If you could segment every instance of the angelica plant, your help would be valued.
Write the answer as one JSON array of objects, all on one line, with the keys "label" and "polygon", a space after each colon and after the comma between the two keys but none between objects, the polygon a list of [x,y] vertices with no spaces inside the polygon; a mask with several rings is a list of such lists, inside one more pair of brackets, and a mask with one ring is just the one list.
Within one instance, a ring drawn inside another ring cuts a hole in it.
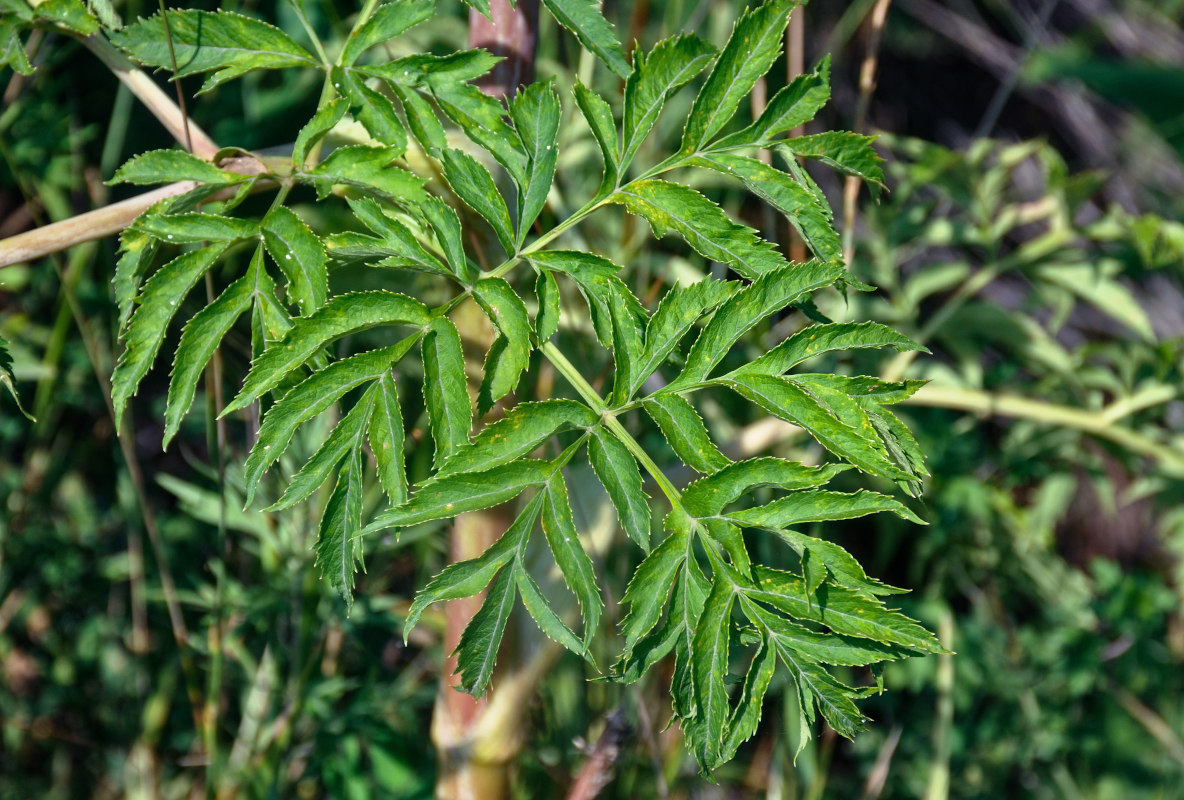
[{"label": "angelica plant", "polygon": [[[828,63],[784,86],[754,120],[736,119],[753,88],[777,60],[793,1],[772,0],[744,12],[719,50],[693,34],[679,34],[630,59],[590,0],[546,0],[552,15],[624,82],[621,97],[606,97],[579,83],[566,98],[547,80],[524,87],[508,102],[489,97],[472,84],[499,61],[483,49],[390,59],[380,47],[436,13],[427,0],[367,3],[337,53],[317,41],[311,51],[281,29],[235,13],[174,9],[107,33],[112,43],[138,63],[204,77],[203,93],[255,70],[317,70],[324,75],[319,104],[286,158],[224,149],[209,160],[178,150],[144,152],[122,165],[113,183],[143,185],[193,181],[196,187],[155,204],[124,232],[114,280],[123,348],[111,381],[115,414],[122,415],[148,372],[171,361],[163,444],[167,447],[189,414],[206,366],[232,328],[249,328],[253,360],[222,417],[261,407],[262,419],[242,467],[247,502],[277,510],[303,503],[329,482],[315,547],[323,579],[349,603],[368,539],[465,513],[512,503],[515,521],[498,541],[476,559],[452,564],[418,591],[406,617],[408,633],[431,603],[486,592],[457,649],[461,690],[479,695],[488,689],[506,624],[519,602],[545,635],[585,659],[602,628],[604,587],[572,514],[567,477],[574,463],[587,461],[616,509],[622,540],[637,551],[638,564],[627,586],[612,588],[627,610],[618,628],[622,648],[607,676],[635,682],[664,657],[673,656],[672,706],[692,751],[705,771],[727,762],[754,732],[775,670],[787,670],[805,724],[818,717],[849,738],[866,723],[855,702],[869,690],[844,684],[831,670],[944,651],[928,630],[884,604],[898,590],[869,577],[851,554],[818,534],[818,524],[885,512],[920,522],[904,501],[876,491],[841,492],[824,488],[835,475],[851,468],[916,497],[926,468],[914,437],[888,407],[916,392],[921,383],[801,371],[800,364],[821,353],[858,348],[924,349],[880,323],[826,321],[812,305],[814,293],[868,289],[846,273],[831,209],[799,160],[811,160],[879,186],[883,177],[869,137],[843,132],[786,137],[819,111],[829,97]],[[573,245],[575,232],[615,207],[646,221],[656,238],[672,236],[728,273],[687,285],[667,280],[648,305],[630,290],[627,266]],[[831,457],[811,465],[773,457],[729,460],[695,408],[706,391],[724,392],[805,430]],[[603,178],[581,206],[560,220],[550,209],[565,104],[577,108],[600,150]],[[729,178],[786,216],[813,256],[797,264],[690,185],[696,171]],[[53,0],[6,23],[8,61],[20,69],[20,23],[66,25],[82,35],[100,28],[78,0]],[[475,306],[497,333],[483,355],[479,388],[471,397],[458,315]],[[527,544],[541,537],[578,605],[579,619],[568,617],[527,565]],[[681,91],[696,92],[688,114],[676,150],[642,161],[668,99]],[[297,186],[349,209],[350,228],[316,232],[288,204]],[[760,323],[787,312],[811,321],[767,353],[745,362],[737,345]],[[334,408],[341,417],[308,459],[285,480],[272,477],[302,427]],[[632,431],[651,426],[697,479],[681,484]],[[200,310],[184,320],[181,301],[225,263],[241,267]],[[774,538],[797,557],[797,569],[785,572],[752,559],[752,538]],[[365,264],[375,288],[338,293],[330,271],[343,263]],[[543,360],[562,378],[554,393],[526,377]],[[593,348],[602,348],[613,368],[604,384],[586,368]],[[274,200],[262,215],[242,214],[247,197],[266,191]],[[410,436],[408,409],[423,404],[425,437]],[[343,145],[332,134],[353,121],[367,140]],[[370,514],[364,501],[369,486],[381,486],[386,506]],[[172,358],[161,350],[172,329],[181,330]],[[409,479],[409,457],[427,466],[421,480]],[[764,149],[782,158],[780,168],[755,156]]]}]

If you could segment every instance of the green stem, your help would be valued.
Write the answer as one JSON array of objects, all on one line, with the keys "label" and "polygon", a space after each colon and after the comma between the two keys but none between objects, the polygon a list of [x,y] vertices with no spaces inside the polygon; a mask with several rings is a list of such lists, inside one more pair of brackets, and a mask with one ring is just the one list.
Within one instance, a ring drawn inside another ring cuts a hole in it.
[{"label": "green stem", "polygon": [[330,70],[333,65],[328,57],[321,41],[307,17],[301,0],[289,0],[296,13],[299,21],[310,39],[313,46],[325,69]]},{"label": "green stem", "polygon": [[1151,438],[1126,428],[1113,424],[1113,415],[1028,399],[1020,396],[929,384],[905,401],[909,404],[969,411],[987,415],[997,415],[1040,422],[1083,431],[1111,441],[1127,449],[1156,459],[1174,471],[1184,473],[1184,454]]},{"label": "green stem", "polygon": [[606,405],[602,399],[561,351],[551,342],[546,342],[539,348],[544,355],[576,390],[590,407],[600,416],[606,428],[615,435],[644,467],[675,509],[682,510],[681,493],[669,480],[640,444],[633,438]]}]

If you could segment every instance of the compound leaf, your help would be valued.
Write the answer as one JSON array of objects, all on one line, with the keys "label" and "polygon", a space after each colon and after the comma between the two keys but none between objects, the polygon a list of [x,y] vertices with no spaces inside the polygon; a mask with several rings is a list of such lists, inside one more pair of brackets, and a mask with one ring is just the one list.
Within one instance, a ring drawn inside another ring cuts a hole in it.
[{"label": "compound leaf", "polygon": [[735,113],[741,101],[747,98],[756,82],[766,74],[780,53],[782,37],[790,11],[798,4],[793,0],[770,0],[754,10],[746,9],[736,22],[730,37],[696,99],[685,127],[681,150],[688,154],[697,151],[726,125]]},{"label": "compound leaf", "polygon": [[714,58],[716,49],[693,34],[683,34],[660,41],[647,55],[638,55],[635,66],[625,85],[623,124],[622,168],[630,163],[633,157],[652,129],[667,98],[698,75]]},{"label": "compound leaf", "polygon": [[666,440],[683,463],[701,473],[710,474],[722,469],[731,463],[719,450],[712,440],[702,420],[691,404],[684,398],[671,392],[661,392],[646,399],[644,406],[646,411],[658,425]]},{"label": "compound leaf", "polygon": [[457,671],[461,677],[460,690],[479,697],[487,686],[491,676],[504,631],[516,598],[515,583],[515,572],[513,568],[503,568],[490,587],[484,602],[462,633],[456,652],[458,665]]},{"label": "compound leaf", "polygon": [[630,73],[630,65],[624,52],[616,38],[612,25],[605,19],[596,0],[543,0],[544,5],[560,24],[576,35],[582,45],[599,58],[620,78],[627,78]]},{"label": "compound leaf", "polygon": [[752,229],[735,223],[716,204],[691,188],[661,180],[650,179],[633,181],[612,195],[611,201],[622,204],[632,213],[643,217],[648,221],[656,236],[665,236],[668,231],[673,231],[704,257],[726,264],[748,279],[785,267],[788,262],[771,244],[760,239]]},{"label": "compound leaf", "polygon": [[566,484],[557,470],[546,484],[542,520],[543,530],[552,553],[567,585],[577,597],[584,619],[584,634],[583,641],[585,650],[596,632],[602,606],[598,584],[591,561],[580,542],[579,535],[573,519]]},{"label": "compound leaf", "polygon": [[608,494],[616,510],[621,526],[627,534],[644,552],[649,550],[651,519],[649,503],[635,459],[617,438],[600,426],[591,431],[589,442],[589,459],[595,473]]},{"label": "compound leaf", "polygon": [[135,185],[153,185],[163,183],[186,181],[217,185],[232,185],[248,180],[248,176],[222,170],[213,164],[189,153],[176,149],[149,151],[135,156],[122,165],[108,182],[113,185],[121,183],[129,183]]},{"label": "compound leaf", "polygon": [[262,250],[258,249],[254,256],[248,273],[228,286],[219,297],[192,317],[183,329],[177,348],[169,385],[165,414],[165,426],[162,447],[166,448],[179,429],[181,422],[191,406],[202,371],[235,321],[252,305],[258,273],[262,268]]},{"label": "compound leaf", "polygon": [[461,151],[449,148],[442,151],[441,157],[445,178],[457,196],[489,223],[506,253],[513,254],[515,246],[512,223],[506,203],[488,170],[473,157]]},{"label": "compound leaf", "polygon": [[141,381],[153,364],[168,327],[178,308],[189,292],[226,249],[226,243],[220,243],[185,253],[161,267],[146,283],[140,297],[140,305],[132,316],[124,335],[125,347],[112,375],[112,400],[118,421],[128,400],[136,391]]},{"label": "compound leaf", "polygon": [[688,386],[705,379],[741,336],[763,319],[773,313],[821,288],[834,283],[843,272],[837,264],[811,261],[803,264],[788,265],[778,270],[764,275],[724,302],[697,338],[687,358],[684,370],[669,388]]},{"label": "compound leaf", "polygon": [[439,317],[432,321],[423,339],[422,352],[424,367],[424,395],[432,436],[435,443],[435,465],[440,467],[463,445],[469,441],[469,433],[472,427],[472,410],[467,385],[461,340],[455,326],[447,318]]},{"label": "compound leaf", "polygon": [[301,315],[306,317],[326,303],[328,291],[327,257],[321,241],[303,221],[291,210],[283,206],[277,206],[269,211],[262,221],[262,233],[267,251],[287,280],[288,297],[297,307]]},{"label": "compound leaf", "polygon": [[161,13],[111,33],[111,41],[141,63],[171,70],[175,54],[178,78],[211,71],[199,92],[206,92],[225,82],[255,69],[276,69],[292,67],[317,67],[320,62],[277,27],[230,11],[169,10],[167,29]]},{"label": "compound leaf", "polygon": [[406,503],[380,513],[364,532],[371,533],[393,527],[403,527],[445,518],[452,518],[461,513],[489,508],[512,499],[528,488],[542,485],[548,481],[552,472],[551,466],[543,462],[531,460],[521,460],[486,472],[455,474],[428,482],[414,492]]},{"label": "compound leaf", "polygon": [[429,311],[422,303],[404,295],[383,291],[371,291],[339,295],[308,316],[297,319],[281,340],[274,343],[255,360],[240,392],[223,411],[223,415],[244,407],[277,385],[321,348],[339,337],[378,326],[400,324],[422,327],[432,322]]},{"label": "compound leaf", "polygon": [[488,470],[527,455],[552,436],[569,428],[588,428],[598,421],[597,415],[581,403],[564,399],[519,403],[501,419],[490,424],[468,444],[455,449],[439,468],[438,475]]}]

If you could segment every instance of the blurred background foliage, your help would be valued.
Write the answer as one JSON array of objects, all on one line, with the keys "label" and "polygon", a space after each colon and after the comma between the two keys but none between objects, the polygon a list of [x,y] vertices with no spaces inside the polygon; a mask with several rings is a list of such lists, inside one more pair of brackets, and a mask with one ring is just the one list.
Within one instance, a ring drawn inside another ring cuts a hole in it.
[{"label": "blurred background foliage", "polygon": [[[624,707],[632,729],[606,797],[721,798],[1184,798],[1184,483],[1184,407],[1179,398],[1184,360],[1184,77],[1184,3],[1174,0],[896,0],[873,52],[875,0],[814,0],[802,13],[806,66],[831,53],[833,99],[816,125],[881,133],[890,191],[878,200],[861,196],[850,232],[854,274],[877,290],[827,298],[819,310],[834,319],[879,319],[928,344],[932,356],[860,357],[825,367],[934,382],[902,411],[930,458],[924,529],[885,519],[830,529],[882,580],[914,590],[899,603],[936,629],[957,656],[911,660],[884,670],[885,693],[865,701],[873,728],[850,744],[826,732],[792,761],[800,734],[795,710],[771,700],[757,737],[710,784],[695,774],[660,699],[662,674],[629,688],[591,681],[579,661],[561,657],[539,683],[515,780],[518,797],[562,797],[613,708]],[[35,424],[0,399],[0,798],[182,798],[203,790],[210,741],[217,742],[217,797],[430,798],[437,775],[427,732],[440,671],[441,618],[430,618],[404,646],[400,625],[412,592],[446,562],[446,539],[438,525],[373,546],[352,615],[320,585],[312,568],[310,511],[240,512],[233,466],[223,506],[202,422],[193,419],[167,454],[158,449],[165,376],[154,373],[142,392],[134,433],[121,450],[104,399],[116,318],[109,287],[116,243],[104,240],[38,263],[0,269],[0,336],[11,343],[18,388]],[[143,109],[76,42],[49,34],[29,42],[38,71],[29,79],[0,75],[0,237],[120,199],[102,183],[129,154],[171,143]],[[190,111],[218,141],[255,149],[289,142],[315,104],[314,75],[256,75],[190,101]],[[742,2],[647,0],[606,4],[623,40],[646,43],[687,28],[720,42]],[[635,221],[611,217],[582,244],[627,265],[640,298],[658,281],[692,278],[714,268],[673,250],[639,249]],[[739,452],[820,458],[789,431],[720,403],[704,412]],[[544,27],[537,71],[567,90],[578,76],[616,94],[610,78],[566,36]],[[578,123],[565,125],[554,211],[599,180],[591,135]],[[459,6],[442,1],[440,17],[418,30],[418,48],[463,47],[467,29]],[[786,248],[794,248],[784,221],[717,185],[701,187]],[[312,22],[331,40],[352,4],[308,2]],[[221,3],[300,32],[287,3]],[[801,322],[788,317],[759,330],[748,346],[767,349]],[[587,528],[604,527],[594,493],[576,490]],[[300,212],[322,230],[334,227],[333,211],[308,201]],[[609,547],[597,569],[625,576],[628,553]],[[878,84],[861,95],[860,71],[870,51],[878,54]],[[676,121],[690,97],[678,96],[667,113],[667,137],[677,139]],[[126,19],[156,10],[141,0],[116,5]],[[843,216],[843,185],[822,183],[838,214]],[[233,431],[228,464],[242,454],[242,431]],[[294,452],[293,463],[317,444],[315,429]],[[342,268],[333,280],[358,283],[361,273]],[[226,358],[238,369],[248,348]]]}]

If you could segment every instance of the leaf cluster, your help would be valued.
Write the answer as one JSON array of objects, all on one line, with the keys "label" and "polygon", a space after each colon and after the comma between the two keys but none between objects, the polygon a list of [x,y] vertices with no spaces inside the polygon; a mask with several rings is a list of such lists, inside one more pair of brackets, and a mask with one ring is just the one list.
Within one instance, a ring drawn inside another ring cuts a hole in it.
[{"label": "leaf cluster", "polygon": [[[496,544],[476,559],[451,565],[418,593],[407,618],[409,632],[430,603],[487,592],[457,651],[462,689],[479,695],[490,683],[503,632],[519,599],[545,635],[588,660],[605,610],[600,580],[573,516],[567,479],[576,458],[589,462],[641,559],[624,595],[623,648],[609,674],[615,681],[636,681],[664,656],[673,655],[672,707],[702,768],[721,765],[755,732],[765,693],[779,664],[790,674],[803,715],[851,737],[865,722],[854,702],[870,690],[845,685],[826,666],[861,667],[943,649],[918,623],[887,607],[883,598],[901,592],[868,576],[853,556],[818,533],[818,524],[886,512],[919,523],[905,503],[877,491],[838,492],[823,487],[850,467],[916,497],[925,470],[919,446],[889,406],[908,398],[921,384],[800,371],[800,365],[818,354],[862,348],[924,349],[882,324],[825,321],[806,326],[759,358],[735,365],[737,346],[760,322],[810,306],[817,291],[864,287],[846,274],[828,202],[798,161],[807,158],[878,185],[883,177],[869,138],[840,131],[786,139],[785,134],[813,117],[829,96],[827,63],[788,84],[754,120],[735,119],[744,100],[777,59],[793,1],[773,0],[743,13],[720,50],[689,34],[666,39],[631,63],[589,0],[547,0],[550,12],[625,81],[619,116],[609,98],[578,84],[572,98],[601,151],[604,178],[584,205],[559,222],[549,210],[565,108],[552,83],[531,84],[503,103],[471,84],[497,62],[480,50],[383,60],[375,48],[434,14],[428,1],[395,0],[361,15],[336,56],[310,52],[280,29],[235,13],[167,11],[178,76],[204,74],[203,92],[257,69],[320,69],[326,84],[316,114],[299,132],[290,159],[260,161],[262,172],[245,175],[176,150],[141,153],[116,172],[114,183],[197,182],[196,190],[159,202],[124,233],[114,282],[124,346],[112,379],[115,413],[121,415],[159,356],[171,326],[180,325],[165,411],[165,445],[178,433],[214,351],[236,325],[249,326],[253,362],[222,416],[258,407],[263,417],[244,465],[247,504],[261,491],[275,498],[271,509],[290,507],[329,485],[315,548],[323,579],[350,603],[366,536],[454,518],[461,513],[514,503],[515,521]],[[735,277],[665,287],[651,309],[634,295],[617,264],[596,253],[573,249],[564,235],[615,205],[646,221],[657,237],[672,235]],[[807,431],[834,459],[818,466],[769,457],[732,461],[695,408],[709,392],[723,392]],[[697,170],[732,180],[786,216],[810,249],[811,259],[797,264],[687,183]],[[698,84],[677,150],[653,165],[635,163],[671,95]],[[317,449],[274,495],[264,476],[285,458],[300,427],[339,407],[341,417]],[[165,21],[160,14],[111,33],[111,40],[141,64],[170,67]],[[373,271],[380,283],[408,289],[403,271],[426,276],[449,297],[444,303],[386,289],[336,293],[331,273],[348,262]],[[346,204],[358,230],[317,233],[287,203],[297,186]],[[581,626],[542,589],[524,554],[538,531],[581,612]],[[630,431],[652,424],[681,464],[702,476],[681,488]],[[467,309],[484,317],[493,333],[471,392],[466,363],[473,349],[457,320]],[[194,288],[222,263],[246,267],[187,320],[180,314]],[[793,574],[752,562],[750,543],[757,538],[781,542],[801,564]],[[612,360],[611,380],[582,374],[579,353],[598,345]],[[542,360],[565,380],[558,397],[523,379]],[[330,135],[349,116],[365,129],[370,141],[329,148]],[[274,189],[272,206],[260,217],[236,214],[249,193]],[[430,448],[430,468],[420,477],[408,465],[418,448]],[[380,486],[389,507],[368,514],[367,487]],[[443,184],[412,168],[412,151],[427,157]],[[662,493],[660,524],[646,482]],[[779,168],[755,156],[770,149],[784,160]],[[590,318],[589,340],[571,323]],[[422,401],[423,420],[403,418]],[[494,240],[475,250],[487,228]],[[742,688],[728,691],[734,669]]]}]

